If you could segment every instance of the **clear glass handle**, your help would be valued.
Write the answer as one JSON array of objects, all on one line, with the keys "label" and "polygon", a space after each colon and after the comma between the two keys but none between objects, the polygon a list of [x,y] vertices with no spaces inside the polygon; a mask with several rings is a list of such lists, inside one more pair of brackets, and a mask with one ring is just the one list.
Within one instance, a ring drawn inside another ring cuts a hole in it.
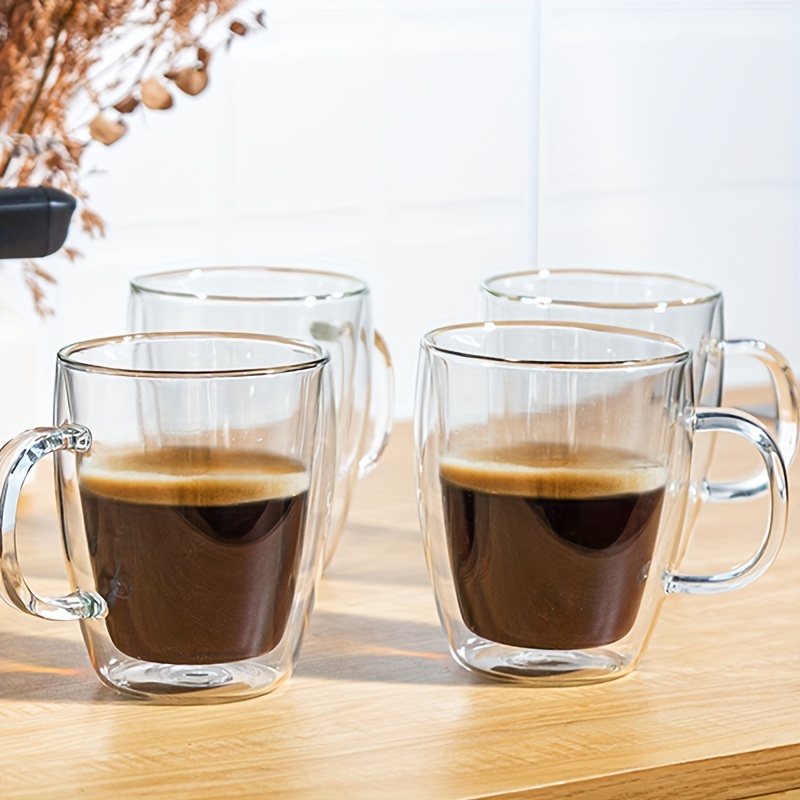
[{"label": "clear glass handle", "polygon": [[668,572],[665,577],[667,593],[696,594],[710,594],[726,592],[743,587],[760,577],[774,560],[784,539],[788,509],[788,483],[785,463],[775,442],[756,419],[740,411],[732,409],[697,410],[692,424],[694,431],[732,432],[741,435],[755,445],[763,459],[767,475],[766,485],[770,493],[770,505],[767,529],[758,549],[746,562],[723,573],[704,575],[690,575]]},{"label": "clear glass handle", "polygon": [[103,617],[107,612],[106,602],[98,594],[77,590],[63,597],[53,598],[38,597],[28,586],[19,567],[16,544],[16,521],[19,498],[25,478],[35,463],[53,452],[66,449],[76,452],[87,452],[91,445],[91,435],[88,429],[82,426],[71,424],[56,428],[39,428],[26,431],[10,441],[0,451],[0,479],[2,483],[0,498],[0,596],[11,605],[27,613],[50,620],[70,620]]},{"label": "clear glass handle", "polygon": [[[724,356],[745,356],[758,358],[769,371],[775,393],[776,409],[776,430],[775,441],[786,464],[790,466],[795,457],[798,443],[798,422],[800,418],[797,382],[788,361],[778,350],[759,340],[741,339],[720,341],[718,345]],[[733,482],[717,483],[710,483],[703,487],[703,493],[709,500],[723,502],[735,499],[745,499],[759,495],[767,491],[769,486],[762,473],[749,478]]]},{"label": "clear glass handle", "polygon": [[[375,330],[374,337],[374,348],[381,357],[385,374],[384,391],[378,395],[380,399],[376,400],[375,386],[381,384],[375,379],[371,388],[369,415],[368,419],[369,439],[364,454],[359,463],[359,477],[363,477],[375,467],[389,440],[392,428],[394,409],[394,370],[391,356],[387,343],[381,334]],[[372,358],[371,347],[366,357]]]}]

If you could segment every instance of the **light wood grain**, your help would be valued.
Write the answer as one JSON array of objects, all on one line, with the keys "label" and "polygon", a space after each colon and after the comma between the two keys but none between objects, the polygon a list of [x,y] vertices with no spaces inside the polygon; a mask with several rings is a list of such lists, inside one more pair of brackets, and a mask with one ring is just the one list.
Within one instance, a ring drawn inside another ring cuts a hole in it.
[{"label": "light wood grain", "polygon": [[[216,708],[150,706],[114,695],[94,678],[76,625],[42,622],[0,606],[0,798],[86,797],[457,798],[694,798],[797,797],[800,783],[800,542],[796,509],[792,511],[788,541],[773,569],[759,582],[735,594],[704,598],[669,597],[640,668],[628,677],[604,685],[558,689],[525,688],[482,680],[457,667],[447,653],[428,581],[417,518],[409,425],[399,425],[382,464],[361,485],[341,545],[322,583],[296,674],[276,694]],[[23,523],[23,564],[40,593],[64,590],[63,565],[52,503],[42,489],[29,499]],[[762,501],[706,511],[690,558],[700,566],[751,546],[758,537]],[[724,462],[735,466],[741,456],[722,442]]]}]

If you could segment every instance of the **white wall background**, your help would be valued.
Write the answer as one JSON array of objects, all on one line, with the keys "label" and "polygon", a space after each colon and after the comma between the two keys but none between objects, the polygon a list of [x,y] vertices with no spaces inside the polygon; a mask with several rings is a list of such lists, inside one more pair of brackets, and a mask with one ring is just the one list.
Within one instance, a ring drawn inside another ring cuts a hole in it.
[{"label": "white wall background", "polygon": [[[270,30],[236,42],[230,53],[214,56],[209,90],[197,98],[179,97],[172,111],[137,113],[128,136],[110,148],[92,146],[92,163],[99,171],[86,179],[94,206],[108,222],[108,238],[89,242],[75,231],[70,240],[86,257],[75,267],[48,260],[60,283],[50,295],[59,310],[55,319],[31,328],[38,351],[38,390],[21,424],[43,423],[47,416],[54,349],[73,340],[124,331],[127,278],[172,262],[272,261],[281,256],[325,255],[358,260],[373,291],[377,323],[388,340],[397,364],[397,416],[411,414],[417,341],[431,327],[475,317],[479,281],[502,267],[575,264],[655,264],[719,283],[725,289],[728,333],[768,339],[800,367],[800,339],[794,309],[799,301],[798,192],[800,4],[796,2],[647,2],[488,2],[265,2]],[[6,269],[0,280],[6,303],[27,301]]]},{"label": "white wall background", "polygon": [[800,5],[795,2],[553,3],[543,11],[541,47],[539,258],[545,264],[649,262],[709,280],[724,288],[727,335],[761,337],[782,350],[800,368],[800,339],[796,312],[800,295],[798,156],[800,133],[798,125],[800,30]]}]

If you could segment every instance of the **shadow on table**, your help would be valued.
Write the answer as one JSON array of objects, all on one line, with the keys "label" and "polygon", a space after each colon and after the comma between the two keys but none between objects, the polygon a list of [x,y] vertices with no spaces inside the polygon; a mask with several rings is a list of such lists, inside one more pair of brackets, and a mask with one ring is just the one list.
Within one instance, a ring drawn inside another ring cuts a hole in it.
[{"label": "shadow on table", "polygon": [[418,530],[408,528],[348,523],[329,566],[325,570],[322,580],[328,579],[356,584],[373,584],[382,586],[399,585],[406,587],[430,587],[421,535]]},{"label": "shadow on table", "polygon": [[445,685],[460,685],[484,682],[458,666],[449,655],[445,635],[438,625],[314,610],[309,630],[295,673],[299,676],[325,678],[330,680]]},{"label": "shadow on table", "polygon": [[127,698],[103,686],[93,671],[83,643],[40,636],[0,632],[0,699],[27,700],[49,702],[101,702],[105,703],[140,702],[134,698]]},{"label": "shadow on table", "polygon": [[[332,680],[440,685],[462,685],[482,681],[457,665],[448,653],[445,635],[438,624],[332,612],[318,608],[313,612],[295,673]],[[66,702],[141,703],[137,698],[125,697],[102,685],[94,673],[83,643],[75,640],[0,631],[0,699]],[[381,568],[374,573],[357,574],[352,577],[386,585],[392,568]],[[391,575],[399,582],[408,582],[410,570],[405,570],[403,576]],[[423,561],[418,580],[427,582]],[[337,580],[349,580],[346,574],[339,573]]]},{"label": "shadow on table", "polygon": [[[332,680],[439,685],[463,685],[482,681],[456,665],[448,653],[443,632],[437,625],[318,611],[314,614],[295,673],[299,676],[316,677]],[[94,673],[82,643],[41,636],[2,632],[0,636],[0,699],[63,703],[142,704],[142,700],[122,695],[102,685]]]},{"label": "shadow on table", "polygon": [[[487,684],[487,680],[471,673],[457,665],[448,652],[445,635],[438,625],[409,621],[385,619],[355,614],[344,614],[317,609],[314,613],[294,675],[337,681],[376,683],[462,686]],[[102,685],[94,673],[84,646],[79,642],[42,636],[0,632],[0,700],[12,700],[61,703],[141,704],[146,701],[120,694]],[[623,680],[629,684],[641,678],[642,669]]]}]

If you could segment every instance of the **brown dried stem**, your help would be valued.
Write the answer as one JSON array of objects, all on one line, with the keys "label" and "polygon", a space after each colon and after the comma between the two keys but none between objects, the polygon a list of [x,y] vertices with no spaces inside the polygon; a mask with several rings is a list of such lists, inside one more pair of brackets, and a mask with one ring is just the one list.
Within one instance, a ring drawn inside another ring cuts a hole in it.
[{"label": "brown dried stem", "polygon": [[[199,80],[186,70],[207,69],[211,46],[200,42],[216,25],[225,43],[264,24],[262,11],[251,15],[251,26],[229,16],[244,0],[91,0],[0,0],[0,187],[47,182],[78,197],[81,224],[88,233],[102,235],[103,220],[86,205],[87,195],[81,185],[81,160],[86,147],[95,139],[110,145],[129,128],[118,123],[121,112],[161,113],[173,103],[166,101],[167,88],[153,101],[154,79],[165,78],[186,95],[200,94],[208,81],[205,73]],[[40,282],[45,274],[27,265],[25,275],[38,307],[44,308]],[[88,102],[87,113],[76,118],[77,100]],[[150,91],[150,110],[141,103],[144,83]]]}]

